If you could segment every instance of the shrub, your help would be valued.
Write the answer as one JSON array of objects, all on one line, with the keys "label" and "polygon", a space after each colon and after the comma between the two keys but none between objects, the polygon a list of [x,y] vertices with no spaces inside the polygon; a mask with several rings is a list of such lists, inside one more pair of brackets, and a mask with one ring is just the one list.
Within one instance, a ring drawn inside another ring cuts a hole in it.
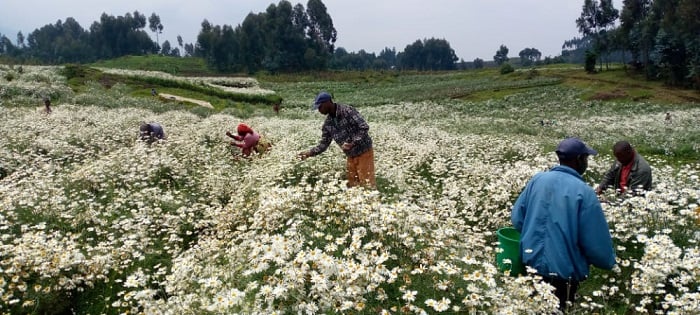
[{"label": "shrub", "polygon": [[508,63],[505,63],[501,65],[500,69],[500,73],[502,74],[506,74],[514,72],[514,68]]},{"label": "shrub", "polygon": [[4,77],[4,79],[8,81],[9,82],[13,80],[14,78],[15,80],[15,74],[14,76],[13,72],[7,72]]},{"label": "shrub", "polygon": [[69,64],[64,67],[62,72],[60,73],[63,75],[69,80],[73,78],[80,77],[85,77],[86,73],[85,69],[83,66],[75,64]]},{"label": "shrub", "polygon": [[587,50],[585,54],[585,69],[587,73],[594,73],[596,72],[595,67],[597,58],[597,54],[593,51]]}]

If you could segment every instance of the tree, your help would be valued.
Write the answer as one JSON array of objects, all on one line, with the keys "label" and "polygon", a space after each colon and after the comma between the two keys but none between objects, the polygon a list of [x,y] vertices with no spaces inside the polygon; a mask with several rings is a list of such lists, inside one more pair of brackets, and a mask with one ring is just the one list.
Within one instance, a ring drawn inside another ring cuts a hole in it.
[{"label": "tree", "polygon": [[452,70],[456,68],[455,63],[458,59],[454,51],[450,46],[449,42],[444,39],[440,39],[430,38],[431,39],[418,40],[412,44],[406,46],[403,52],[398,55],[399,64],[402,69],[413,69],[421,71],[426,70]]},{"label": "tree", "polygon": [[296,71],[304,69],[308,67],[314,68],[319,67],[317,56],[321,56],[318,51],[307,51],[308,43],[305,38],[304,21],[304,17],[299,16],[301,8],[296,8],[292,7],[291,3],[283,0],[277,5],[272,4],[268,8],[265,15],[263,26],[265,30],[263,34],[266,39],[265,58],[262,65],[269,71],[275,72],[280,71]]},{"label": "tree", "polygon": [[651,45],[650,40],[645,34],[647,26],[648,16],[651,9],[651,0],[623,0],[623,7],[620,16],[620,25],[619,29],[621,34],[618,38],[623,41],[622,44],[624,48],[632,52],[632,62],[636,65],[647,65],[649,60],[648,58]]},{"label": "tree", "polygon": [[602,54],[608,52],[607,35],[607,28],[613,25],[619,15],[618,10],[613,7],[612,0],[600,0],[600,4],[595,0],[585,0],[582,9],[581,16],[575,21],[580,32],[585,36],[591,36],[594,41],[594,48],[600,59],[600,66],[602,71]]},{"label": "tree", "polygon": [[337,38],[337,32],[333,25],[332,19],[328,13],[326,7],[321,0],[309,0],[307,3],[308,26],[307,31],[307,36],[311,43],[309,46],[313,48],[316,52],[316,55],[320,58],[319,62],[324,63],[330,58],[334,50],[334,45]]},{"label": "tree", "polygon": [[261,14],[256,14],[250,13],[244,20],[242,24],[238,28],[241,53],[241,62],[246,71],[253,73],[262,68],[262,61],[265,55],[266,40],[263,31],[265,16]]},{"label": "tree", "polygon": [[179,35],[177,35],[177,39],[178,45],[181,49],[183,46],[183,40],[181,36]]},{"label": "tree", "polygon": [[535,48],[525,48],[519,52],[519,55],[521,59],[521,64],[524,66],[529,66],[539,61],[540,61],[541,56],[541,52]]},{"label": "tree", "polygon": [[7,36],[3,35],[1,36],[0,37],[0,54],[4,54],[8,56],[16,56],[19,52],[19,50],[12,42]]},{"label": "tree", "polygon": [[500,66],[504,63],[509,61],[508,55],[509,49],[504,45],[500,45],[499,49],[494,57],[494,62],[498,65]]},{"label": "tree", "polygon": [[475,58],[473,61],[473,65],[474,69],[482,69],[484,66],[484,60],[479,58]]},{"label": "tree", "polygon": [[413,44],[407,45],[402,53],[399,53],[398,57],[400,66],[403,69],[410,69],[423,70],[425,69],[425,65],[423,61],[425,59],[423,55],[424,50],[424,46],[422,40],[416,40]]},{"label": "tree", "polygon": [[171,46],[168,40],[165,40],[163,44],[162,45],[160,53],[163,55],[168,56],[172,55],[171,54]]},{"label": "tree", "polygon": [[424,62],[427,69],[434,70],[454,70],[456,67],[455,63],[458,59],[454,51],[450,46],[449,42],[444,39],[438,39],[432,38],[424,41],[424,52],[423,54],[426,58]]},{"label": "tree", "polygon": [[128,55],[141,55],[149,53],[157,53],[157,46],[143,29],[145,26],[145,17],[136,10],[133,15],[128,13],[124,16],[120,16],[116,17],[103,13],[100,18],[100,22],[95,22],[91,25],[88,40],[90,45],[94,51],[95,57],[99,59],[105,59]]},{"label": "tree", "polygon": [[156,46],[160,46],[158,35],[162,33],[163,28],[164,28],[162,24],[159,16],[154,13],[152,13],[148,20],[149,24],[149,29],[156,34],[156,38],[157,38],[156,42]]},{"label": "tree", "polygon": [[380,53],[378,57],[379,59],[383,60],[386,69],[392,69],[396,67],[397,65],[397,55],[396,50],[395,48],[391,48],[385,47]]},{"label": "tree", "polygon": [[24,48],[25,44],[25,38],[22,32],[20,30],[17,34],[16,39],[17,47],[22,48]]},{"label": "tree", "polygon": [[48,24],[30,33],[27,38],[28,46],[27,44],[26,54],[43,62],[54,63],[77,62],[89,61],[95,59],[93,51],[89,44],[88,34],[74,18],[68,17],[64,23],[60,19],[54,24]]},{"label": "tree", "polygon": [[678,6],[679,18],[679,29],[681,33],[688,51],[688,60],[687,60],[690,83],[694,85],[697,89],[700,89],[700,2],[692,0],[681,0]]},{"label": "tree", "polygon": [[195,48],[194,49],[194,44],[190,43],[184,45],[185,55],[185,56],[190,57],[194,56]]}]

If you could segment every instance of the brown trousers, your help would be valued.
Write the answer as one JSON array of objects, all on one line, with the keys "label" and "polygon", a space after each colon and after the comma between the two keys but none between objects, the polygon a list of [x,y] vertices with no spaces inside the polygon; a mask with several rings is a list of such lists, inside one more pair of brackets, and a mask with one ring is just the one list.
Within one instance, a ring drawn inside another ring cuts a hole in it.
[{"label": "brown trousers", "polygon": [[373,150],[372,148],[356,157],[347,157],[347,178],[348,182],[346,186],[351,187],[362,186],[368,188],[376,188],[375,172],[374,165],[374,157]]}]

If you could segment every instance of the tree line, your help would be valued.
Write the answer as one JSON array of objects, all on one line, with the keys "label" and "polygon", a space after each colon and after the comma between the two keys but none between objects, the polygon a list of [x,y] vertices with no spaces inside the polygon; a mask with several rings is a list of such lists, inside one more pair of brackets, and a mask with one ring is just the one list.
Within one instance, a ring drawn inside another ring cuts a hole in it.
[{"label": "tree line", "polygon": [[[204,19],[195,44],[184,43],[178,34],[176,45],[166,41],[159,43],[159,36],[165,27],[155,12],[148,18],[137,11],[116,17],[104,14],[87,29],[83,29],[72,17],[47,25],[35,30],[26,37],[19,31],[15,43],[0,33],[0,56],[21,62],[50,63],[83,63],[129,55],[159,54],[180,57],[203,57],[211,68],[223,72],[285,72],[332,69],[362,70],[371,69],[447,70],[484,67],[488,63],[478,57],[471,62],[459,60],[447,40],[434,38],[416,40],[401,51],[387,47],[377,54],[364,51],[350,52],[341,47],[335,47],[337,32],[323,2],[319,0],[308,0],[306,7],[284,0],[269,5],[264,12],[248,14],[240,25],[213,25]],[[582,36],[564,42],[561,56],[543,58],[537,48],[525,48],[518,53],[520,66],[565,62],[584,63],[589,72],[599,71],[612,61],[620,61],[640,71],[644,71],[649,79],[662,79],[673,85],[700,87],[700,0],[624,0],[621,10],[614,8],[611,0],[583,0],[581,16],[575,21]],[[510,61],[507,46],[501,45],[493,58],[493,64],[500,66]],[[156,36],[155,43],[149,35],[148,29]]]},{"label": "tree line", "polygon": [[661,78],[671,85],[700,87],[700,0],[623,0],[623,6],[621,10],[614,8],[611,0],[584,0],[581,16],[575,21],[580,31],[585,37],[581,40],[564,43],[571,45],[582,45],[586,53],[586,70],[593,72],[597,63],[601,71],[604,63],[608,63],[611,53],[618,53],[621,59],[635,69],[644,72],[649,79]]},{"label": "tree line", "polygon": [[[0,36],[0,54],[21,62],[47,63],[51,64],[72,63],[85,63],[103,59],[109,59],[127,55],[140,55],[157,53],[161,52],[168,55],[180,55],[179,50],[171,51],[167,40],[161,49],[157,42],[153,42],[145,29],[147,24],[146,16],[137,11],[117,17],[103,13],[98,21],[93,22],[89,29],[84,29],[74,18],[69,17],[64,21],[59,20],[53,24],[48,24],[31,32],[26,38],[21,31],[17,34],[16,45],[5,35]],[[154,12],[151,16],[149,28],[158,31],[162,31],[163,27],[158,16]]]}]

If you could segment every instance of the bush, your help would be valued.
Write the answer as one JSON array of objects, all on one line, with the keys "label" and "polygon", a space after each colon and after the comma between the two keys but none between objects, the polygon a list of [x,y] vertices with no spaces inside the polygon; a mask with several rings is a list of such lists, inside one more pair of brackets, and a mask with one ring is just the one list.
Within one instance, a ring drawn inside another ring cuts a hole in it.
[{"label": "bush", "polygon": [[514,72],[514,68],[508,63],[505,63],[501,65],[500,69],[500,73],[502,74],[506,74]]},{"label": "bush", "polygon": [[595,67],[596,65],[597,55],[594,51],[587,50],[585,53],[585,68],[586,72],[591,73],[595,73],[596,71]]},{"label": "bush", "polygon": [[85,69],[83,66],[75,64],[69,64],[65,65],[61,73],[63,75],[69,80],[73,78],[80,77],[85,77],[86,73]]},{"label": "bush", "polygon": [[14,78],[15,80],[15,74],[14,76],[13,72],[7,72],[4,77],[4,79],[8,81],[9,82],[13,80]]}]

